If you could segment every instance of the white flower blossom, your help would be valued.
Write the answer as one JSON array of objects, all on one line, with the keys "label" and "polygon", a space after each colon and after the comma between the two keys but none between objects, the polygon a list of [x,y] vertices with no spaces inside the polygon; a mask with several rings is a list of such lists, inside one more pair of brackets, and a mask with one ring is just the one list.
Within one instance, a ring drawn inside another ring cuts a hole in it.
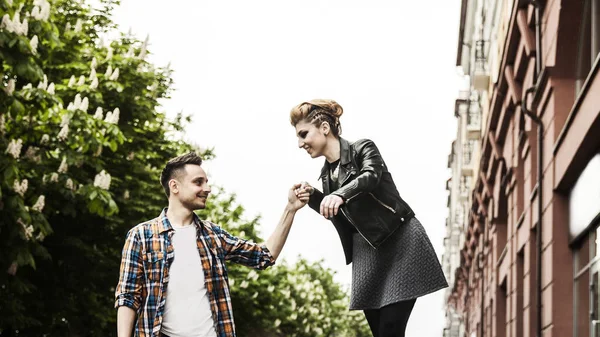
[{"label": "white flower blossom", "polygon": [[0,24],[0,28],[2,29],[6,29],[7,31],[12,32],[14,31],[12,20],[11,20],[9,15],[7,14],[5,14],[2,18],[2,20]]},{"label": "white flower blossom", "polygon": [[43,209],[45,205],[45,197],[44,195],[40,195],[37,200],[35,204],[31,208],[33,211],[42,212]]},{"label": "white flower blossom", "polygon": [[240,239],[241,238],[244,238],[245,236],[245,232],[243,231],[242,230],[239,234]]},{"label": "white flower blossom", "polygon": [[75,106],[74,106],[73,102],[70,102],[68,106],[67,105],[67,110],[72,111],[76,110]]},{"label": "white flower blossom", "polygon": [[281,320],[280,319],[276,319],[274,322],[274,327],[279,327],[281,323]]},{"label": "white flower blossom", "polygon": [[107,53],[106,59],[104,60],[108,60],[112,59],[113,55],[113,49],[110,47],[109,46]]},{"label": "white flower blossom", "polygon": [[79,109],[82,103],[82,99],[80,94],[76,94],[75,99],[74,97],[74,102],[73,102],[75,109]]},{"label": "white flower blossom", "polygon": [[94,182],[94,186],[98,187],[102,189],[107,190],[109,189],[111,181],[111,176],[104,170],[103,169],[100,173],[95,176]]},{"label": "white flower blossom", "polygon": [[13,186],[14,191],[22,197],[23,197],[26,192],[28,188],[28,181],[26,178],[19,183],[18,180],[15,180]]},{"label": "white flower blossom", "polygon": [[92,116],[96,119],[101,119],[99,120],[103,119],[103,109],[100,107],[98,107],[95,112],[94,116]]},{"label": "white flower blossom", "polygon": [[106,116],[104,121],[108,123],[117,124],[119,120],[120,113],[120,109],[118,107],[116,108],[115,108],[113,112],[108,112]]},{"label": "white flower blossom", "polygon": [[23,143],[22,139],[14,140],[13,138],[9,144],[5,153],[9,153],[13,158],[18,159],[20,155],[23,144]]},{"label": "white flower blossom", "polygon": [[252,280],[257,280],[259,276],[257,272],[254,270],[250,270],[250,272],[248,274],[248,278]]},{"label": "white flower blossom", "polygon": [[[91,69],[96,70],[95,69],[97,66],[97,61],[96,57],[93,57],[92,61],[91,62]],[[95,72],[94,70],[94,75],[95,73]]]},{"label": "white flower blossom", "polygon": [[128,58],[130,58],[134,57],[134,47],[135,46],[131,45],[127,52],[124,56]]},{"label": "white flower blossom", "polygon": [[71,86],[75,85],[76,81],[76,79],[74,75],[73,74],[70,78],[69,82],[68,83],[68,87],[73,87]]},{"label": "white flower blossom", "polygon": [[273,292],[275,288],[273,285],[269,285],[269,287],[267,289],[268,292]]},{"label": "white flower blossom", "polygon": [[3,114],[1,115],[0,116],[0,134],[4,134],[6,129],[5,120],[5,115]]},{"label": "white flower blossom", "polygon": [[248,287],[249,283],[248,282],[244,280],[240,285],[239,287],[244,289]]},{"label": "white flower blossom", "polygon": [[44,75],[44,76],[43,80],[39,83],[37,88],[39,89],[46,90],[48,86],[48,82],[47,75]]},{"label": "white flower blossom", "polygon": [[49,138],[50,139],[48,134],[44,134],[41,139],[41,141],[40,141],[42,145],[47,144],[49,142]]},{"label": "white flower blossom", "polygon": [[95,76],[92,80],[92,81],[90,85],[90,89],[94,89],[93,90],[97,88],[99,84],[97,76],[96,78]]},{"label": "white flower blossom", "polygon": [[127,200],[130,198],[130,194],[129,190],[125,190],[123,197],[126,201]]},{"label": "white flower blossom", "polygon": [[44,0],[38,0],[34,1],[34,7],[31,14],[35,19],[43,21],[47,21],[49,19],[50,11],[50,4],[48,1]]},{"label": "white flower blossom", "polygon": [[79,110],[81,110],[85,112],[87,112],[89,105],[89,101],[87,97],[84,97],[79,107]]},{"label": "white flower blossom", "polygon": [[79,78],[78,82],[77,83],[78,86],[81,86],[85,84],[85,76],[81,75]]},{"label": "white flower blossom", "polygon": [[[62,117],[60,125],[62,127],[69,124],[71,119],[71,116],[67,113],[68,114],[64,114]],[[72,106],[72,104],[69,105]]]},{"label": "white flower blossom", "polygon": [[112,74],[112,66],[110,65],[109,64],[105,73],[105,77],[110,78],[110,77]]},{"label": "white flower blossom", "polygon": [[119,77],[119,68],[116,68],[112,74],[111,75],[109,79],[112,81],[117,81]]},{"label": "white flower blossom", "polygon": [[66,157],[63,157],[63,159],[57,171],[59,173],[66,173],[68,169],[68,165],[67,162]]},{"label": "white flower blossom", "polygon": [[27,240],[31,240],[31,239],[33,236],[34,229],[32,225],[30,225],[25,228],[24,233]]},{"label": "white flower blossom", "polygon": [[[90,72],[89,79],[89,80],[93,80],[93,78],[97,77],[97,75],[96,71],[94,67],[92,67]],[[95,61],[95,58],[94,59]]]},{"label": "white flower blossom", "polygon": [[58,177],[59,179],[58,173],[54,172],[53,172],[50,177],[50,182],[58,182]]},{"label": "white flower blossom", "polygon": [[29,83],[22,88],[24,90],[34,89],[33,88],[33,87],[32,83]]},{"label": "white flower blossom", "polygon": [[35,54],[37,53],[38,43],[39,43],[38,36],[36,35],[34,35],[32,39],[30,41],[30,46],[33,54]]},{"label": "white flower blossom", "polygon": [[145,40],[141,48],[140,54],[138,56],[139,59],[143,60],[145,57],[147,53],[147,48],[149,40],[149,35],[147,35]]},{"label": "white flower blossom", "polygon": [[52,95],[56,94],[55,93],[55,86],[53,82],[51,83],[50,83],[47,89],[47,92]]},{"label": "white flower blossom", "polygon": [[31,146],[27,149],[27,150],[25,154],[25,158],[27,158],[35,162],[37,162],[41,161],[41,157],[37,154],[39,150],[39,147]]},{"label": "white flower blossom", "polygon": [[135,158],[135,154],[134,152],[130,152],[126,158],[129,161],[133,160]]},{"label": "white flower blossom", "polygon": [[70,190],[74,191],[74,186],[73,182],[71,178],[67,179],[67,180],[65,184],[65,187]]},{"label": "white flower blossom", "polygon": [[15,89],[16,83],[15,79],[10,79],[8,82],[7,87],[6,85],[5,91],[8,96],[12,96],[13,93]]},{"label": "white flower blossom", "polygon": [[64,141],[67,137],[69,132],[69,128],[68,123],[61,128],[61,129],[57,137],[59,139]]},{"label": "white flower blossom", "polygon": [[74,32],[77,33],[81,32],[83,27],[83,23],[81,19],[78,19],[75,25]]},{"label": "white flower blossom", "polygon": [[65,31],[70,31],[71,29],[71,25],[68,21],[65,26]]}]

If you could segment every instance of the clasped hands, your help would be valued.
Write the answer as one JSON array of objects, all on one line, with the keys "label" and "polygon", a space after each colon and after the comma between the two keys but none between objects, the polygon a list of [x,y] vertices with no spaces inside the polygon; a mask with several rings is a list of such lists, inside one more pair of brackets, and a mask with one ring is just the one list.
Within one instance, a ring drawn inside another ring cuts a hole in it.
[{"label": "clasped hands", "polygon": [[[344,200],[338,195],[331,194],[324,197],[320,205],[320,209],[319,211],[321,215],[328,219],[334,217],[338,212],[340,207],[344,204]],[[296,196],[301,200],[308,194],[309,196],[313,194],[315,188],[306,182],[301,182],[303,183],[294,185],[296,187],[295,192]],[[307,198],[305,203],[308,202],[308,198]]]}]

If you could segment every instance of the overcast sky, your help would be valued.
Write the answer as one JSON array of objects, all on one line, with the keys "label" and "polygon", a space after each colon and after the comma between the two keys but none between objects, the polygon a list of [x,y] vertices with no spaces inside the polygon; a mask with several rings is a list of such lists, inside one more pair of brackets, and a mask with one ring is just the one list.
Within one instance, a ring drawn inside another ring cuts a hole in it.
[{"label": "overcast sky", "polygon": [[[447,212],[445,182],[450,176],[447,159],[456,131],[456,121],[453,115],[454,103],[461,82],[455,67],[460,1],[436,0],[432,1],[278,0],[243,1],[123,0],[115,18],[122,31],[130,30],[140,39],[150,36],[150,61],[162,66],[171,63],[176,90],[163,107],[169,114],[182,111],[193,115],[193,124],[187,128],[186,138],[204,147],[215,147],[217,158],[205,165],[212,182],[237,195],[248,216],[262,215],[261,235],[266,238],[276,226],[286,202],[287,189],[295,182],[305,180],[320,188],[317,178],[324,159],[311,159],[304,150],[298,149],[294,129],[289,123],[289,111],[295,104],[315,98],[333,98],[345,108],[341,121],[344,139],[370,138],[377,144],[393,176],[402,197],[410,204],[425,227],[439,256],[443,253],[442,243]],[[336,271],[336,280],[349,288],[352,268],[345,265],[343,252],[336,232],[330,223],[307,207],[299,211],[282,256],[291,263],[300,255],[312,261],[324,259],[325,265]],[[407,336],[441,336],[444,323],[443,290],[418,299],[409,323]]]}]

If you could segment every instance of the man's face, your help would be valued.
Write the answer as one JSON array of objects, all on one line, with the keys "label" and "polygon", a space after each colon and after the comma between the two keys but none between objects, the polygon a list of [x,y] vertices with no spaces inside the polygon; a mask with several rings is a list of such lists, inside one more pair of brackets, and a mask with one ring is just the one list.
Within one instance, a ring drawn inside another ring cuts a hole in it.
[{"label": "man's face", "polygon": [[188,164],[183,168],[182,172],[172,179],[170,183],[172,193],[184,207],[192,211],[199,209],[205,209],[207,198],[211,191],[205,171],[203,170],[201,166]]}]

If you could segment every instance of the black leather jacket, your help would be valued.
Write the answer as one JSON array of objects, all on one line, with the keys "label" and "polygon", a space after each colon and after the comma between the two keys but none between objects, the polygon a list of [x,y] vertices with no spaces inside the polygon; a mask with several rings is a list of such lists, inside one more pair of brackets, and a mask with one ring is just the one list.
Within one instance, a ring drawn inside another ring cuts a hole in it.
[{"label": "black leather jacket", "polygon": [[320,178],[323,184],[323,192],[315,189],[309,200],[309,206],[316,211],[320,211],[320,204],[324,196],[331,194],[338,195],[345,201],[337,215],[331,219],[340,237],[348,265],[352,260],[352,234],[356,231],[375,249],[390,236],[394,233],[396,229],[414,216],[414,212],[401,197],[389,172],[375,144],[370,140],[364,139],[351,143],[340,137],[340,164],[338,177],[339,189],[330,192],[330,178],[329,163],[325,161]]}]

